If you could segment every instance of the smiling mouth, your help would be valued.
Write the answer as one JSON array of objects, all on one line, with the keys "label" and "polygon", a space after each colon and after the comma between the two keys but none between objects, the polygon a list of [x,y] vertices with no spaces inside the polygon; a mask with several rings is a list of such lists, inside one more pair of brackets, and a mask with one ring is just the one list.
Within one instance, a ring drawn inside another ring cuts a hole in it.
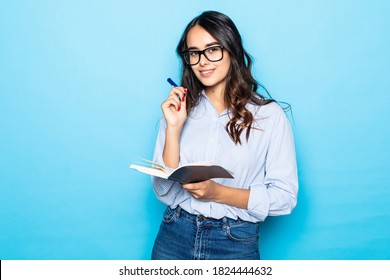
[{"label": "smiling mouth", "polygon": [[211,75],[214,71],[214,69],[210,69],[208,70],[203,70],[199,71],[200,73],[203,77],[207,77]]}]

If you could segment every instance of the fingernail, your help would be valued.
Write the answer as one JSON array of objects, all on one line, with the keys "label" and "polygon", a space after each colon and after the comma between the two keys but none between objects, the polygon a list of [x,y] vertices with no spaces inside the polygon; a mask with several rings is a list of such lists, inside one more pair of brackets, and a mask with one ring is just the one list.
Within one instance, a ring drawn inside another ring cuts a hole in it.
[{"label": "fingernail", "polygon": [[183,92],[185,94],[189,91],[186,89],[184,89]]},{"label": "fingernail", "polygon": [[184,101],[186,94],[184,93],[182,98],[181,101]]},{"label": "fingernail", "polygon": [[178,111],[180,111],[181,107],[180,105],[178,108]]}]

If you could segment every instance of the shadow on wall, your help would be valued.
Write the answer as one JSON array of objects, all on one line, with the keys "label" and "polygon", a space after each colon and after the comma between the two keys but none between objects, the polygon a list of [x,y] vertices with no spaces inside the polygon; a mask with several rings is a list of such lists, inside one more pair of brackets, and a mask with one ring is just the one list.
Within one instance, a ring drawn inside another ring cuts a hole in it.
[{"label": "shadow on wall", "polygon": [[299,259],[306,259],[306,256],[297,255],[296,252],[301,250],[294,250],[298,244],[302,244],[302,239],[308,225],[310,212],[310,200],[307,188],[310,184],[305,172],[304,164],[300,164],[302,158],[306,156],[300,152],[299,148],[301,145],[296,140],[299,186],[297,206],[290,215],[272,217],[268,217],[264,222],[260,224],[260,253],[262,259],[280,260]]},{"label": "shadow on wall", "polygon": [[148,207],[149,211],[146,211],[146,217],[149,224],[148,235],[144,238],[148,238],[147,244],[145,250],[142,254],[141,259],[150,260],[153,247],[155,238],[156,238],[162,219],[163,214],[166,208],[166,205],[160,202],[156,197],[151,184],[150,183],[150,188],[147,195],[146,200],[144,205],[148,205],[152,204],[152,207]]},{"label": "shadow on wall", "polygon": [[308,200],[303,184],[300,187],[298,198],[298,203],[296,207],[290,215],[273,217],[268,217],[264,222],[260,224],[260,253],[262,259],[277,260],[302,259],[302,256],[296,255],[294,249],[297,245],[302,243],[303,233],[306,232],[305,228],[308,224]]}]

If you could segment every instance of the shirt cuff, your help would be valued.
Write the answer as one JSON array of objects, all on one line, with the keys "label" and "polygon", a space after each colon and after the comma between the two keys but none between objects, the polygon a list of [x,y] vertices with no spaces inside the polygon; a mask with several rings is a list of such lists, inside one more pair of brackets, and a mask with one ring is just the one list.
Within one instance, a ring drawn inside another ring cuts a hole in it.
[{"label": "shirt cuff", "polygon": [[265,185],[256,185],[250,187],[250,192],[248,204],[248,214],[252,216],[257,220],[261,222],[265,220],[269,213],[270,203],[270,198],[267,189]]},{"label": "shirt cuff", "polygon": [[163,178],[152,176],[152,183],[156,192],[156,195],[161,196],[166,195],[175,183],[174,181],[168,180]]}]

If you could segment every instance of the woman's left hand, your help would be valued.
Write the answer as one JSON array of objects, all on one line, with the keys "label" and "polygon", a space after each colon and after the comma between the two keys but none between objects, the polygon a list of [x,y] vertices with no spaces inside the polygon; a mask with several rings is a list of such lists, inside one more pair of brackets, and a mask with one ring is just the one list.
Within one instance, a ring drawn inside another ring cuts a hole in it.
[{"label": "woman's left hand", "polygon": [[207,180],[207,181],[200,182],[198,183],[182,184],[183,189],[187,190],[194,198],[205,201],[214,201],[216,198],[218,184],[211,180]]},{"label": "woman's left hand", "polygon": [[248,205],[250,190],[248,189],[243,189],[232,187],[226,186],[215,182],[211,180],[201,182],[197,183],[186,184],[182,184],[183,189],[187,190],[194,198],[203,201],[211,201],[221,203],[240,208],[247,209]]}]

